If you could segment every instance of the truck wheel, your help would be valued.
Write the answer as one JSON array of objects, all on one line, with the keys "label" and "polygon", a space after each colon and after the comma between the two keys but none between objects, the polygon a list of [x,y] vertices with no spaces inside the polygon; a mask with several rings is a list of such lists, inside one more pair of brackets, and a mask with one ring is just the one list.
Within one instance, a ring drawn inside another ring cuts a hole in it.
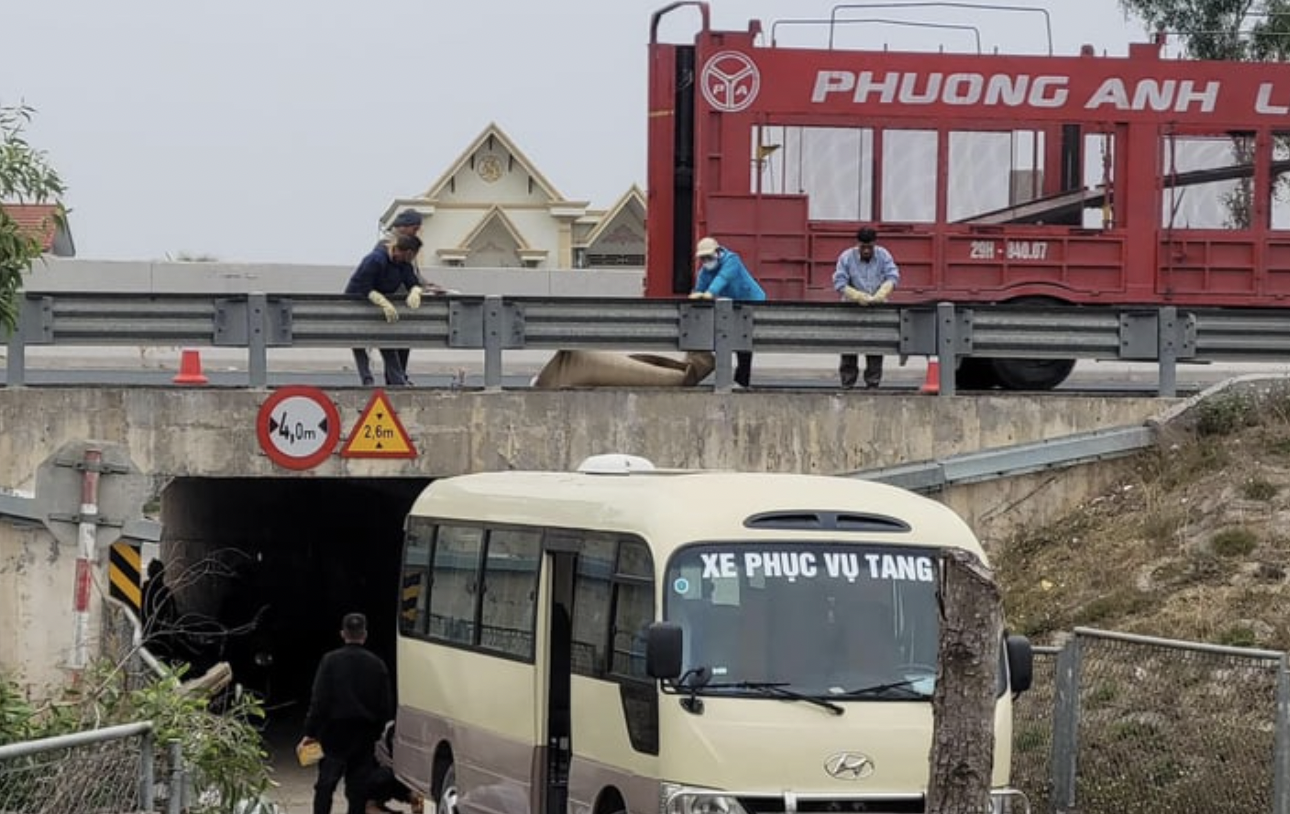
[{"label": "truck wheel", "polygon": [[996,376],[991,359],[966,357],[961,359],[956,370],[955,382],[957,390],[989,390],[1001,385]]},{"label": "truck wheel", "polygon": [[1076,363],[1074,359],[994,359],[993,364],[994,374],[1001,386],[1010,390],[1051,390],[1067,379]]}]

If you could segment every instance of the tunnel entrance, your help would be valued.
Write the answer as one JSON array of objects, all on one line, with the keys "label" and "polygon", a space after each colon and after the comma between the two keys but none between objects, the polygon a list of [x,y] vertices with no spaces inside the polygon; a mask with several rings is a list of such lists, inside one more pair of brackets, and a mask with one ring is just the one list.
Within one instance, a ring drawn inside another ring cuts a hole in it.
[{"label": "tunnel entrance", "polygon": [[171,659],[190,662],[194,676],[218,661],[229,661],[236,682],[263,695],[271,721],[302,717],[307,707],[313,675],[322,653],[340,645],[339,631],[342,614],[353,611],[365,613],[369,621],[368,647],[384,659],[393,677],[403,520],[410,507],[430,479],[228,478],[177,478],[164,489],[160,506],[164,530],[160,550],[175,606],[175,631],[163,648]]}]

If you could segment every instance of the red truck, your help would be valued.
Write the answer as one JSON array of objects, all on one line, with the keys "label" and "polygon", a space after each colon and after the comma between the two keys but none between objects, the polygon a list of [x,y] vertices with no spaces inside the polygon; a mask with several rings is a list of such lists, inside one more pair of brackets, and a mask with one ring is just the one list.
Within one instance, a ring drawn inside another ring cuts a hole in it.
[{"label": "red truck", "polygon": [[[938,302],[1280,307],[1290,299],[1290,64],[1166,59],[1163,38],[1131,46],[1127,57],[1098,56],[1089,45],[1072,56],[935,53],[783,46],[755,19],[741,31],[712,30],[707,2],[677,2],[652,15],[649,54],[647,297],[671,297],[691,290],[694,240],[708,234],[739,252],[775,301],[838,301],[831,280],[838,254],[853,244],[858,227],[871,224],[899,264],[902,280],[891,300],[898,304]],[[1068,376],[1073,360],[963,359],[959,382],[968,387],[1053,388]],[[658,30],[664,18],[683,9],[699,20],[692,44],[662,42]]]}]

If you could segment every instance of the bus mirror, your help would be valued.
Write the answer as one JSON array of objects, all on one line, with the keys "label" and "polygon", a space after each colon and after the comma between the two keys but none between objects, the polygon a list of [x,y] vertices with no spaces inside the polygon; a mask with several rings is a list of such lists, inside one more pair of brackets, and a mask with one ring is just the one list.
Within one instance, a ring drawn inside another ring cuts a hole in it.
[{"label": "bus mirror", "polygon": [[658,679],[676,679],[681,673],[683,632],[679,624],[667,622],[655,622],[648,627],[646,647],[646,671],[652,677]]},{"label": "bus mirror", "polygon": [[1020,693],[1029,689],[1032,685],[1033,673],[1033,649],[1031,643],[1026,637],[1018,635],[1011,635],[1005,638],[1010,680],[1010,688],[1013,693]]}]

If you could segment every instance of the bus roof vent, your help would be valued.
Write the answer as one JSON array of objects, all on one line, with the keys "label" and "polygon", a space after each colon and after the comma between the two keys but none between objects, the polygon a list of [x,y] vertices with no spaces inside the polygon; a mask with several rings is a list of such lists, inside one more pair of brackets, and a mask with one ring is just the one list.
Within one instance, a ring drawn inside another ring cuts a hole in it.
[{"label": "bus roof vent", "polygon": [[616,474],[621,475],[636,472],[653,471],[655,467],[652,462],[643,457],[618,453],[592,455],[583,460],[577,468],[577,472],[588,474]]},{"label": "bus roof vent", "polygon": [[830,530],[856,532],[908,533],[911,529],[909,525],[903,521],[884,515],[851,512],[805,511],[789,511],[785,510],[754,515],[745,520],[744,527],[756,529],[812,530]]}]

